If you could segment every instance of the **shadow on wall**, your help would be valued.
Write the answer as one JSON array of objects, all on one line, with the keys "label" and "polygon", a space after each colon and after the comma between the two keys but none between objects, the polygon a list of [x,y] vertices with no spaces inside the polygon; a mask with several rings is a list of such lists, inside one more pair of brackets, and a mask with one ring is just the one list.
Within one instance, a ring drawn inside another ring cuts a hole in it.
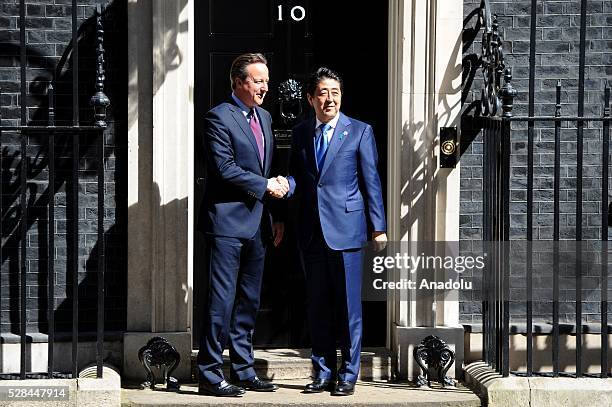
[{"label": "shadow on wall", "polygon": [[473,43],[479,34],[482,26],[479,16],[480,8],[476,8],[464,18],[462,60],[462,93],[461,102],[462,106],[461,121],[461,132],[460,155],[462,156],[480,132],[481,128],[476,122],[474,118],[480,115],[481,108],[480,100],[474,100],[468,101],[476,75],[481,66],[482,61],[480,56],[475,53],[467,54]]},{"label": "shadow on wall", "polygon": [[[112,102],[108,113],[104,159],[106,191],[105,207],[106,291],[105,330],[125,330],[126,308],[127,158],[127,142],[128,116],[132,121],[137,115],[129,114],[126,83],[128,78],[126,38],[128,8],[139,7],[136,3],[123,0],[107,1],[102,17],[104,30],[105,66],[105,92]],[[96,326],[90,312],[96,309],[97,297],[97,195],[96,172],[99,161],[95,154],[96,140],[92,135],[84,135],[80,142],[79,157],[79,214],[71,213],[75,197],[66,191],[72,191],[72,135],[57,133],[55,144],[55,178],[56,258],[55,263],[56,281],[56,331],[69,331],[72,327],[72,300],[75,294],[71,284],[75,271],[71,266],[75,255],[79,256],[78,278],[79,312],[79,330],[94,331]],[[28,298],[28,331],[48,332],[47,319],[48,298],[47,293],[48,213],[49,193],[48,182],[48,134],[32,134],[28,136],[27,179],[28,208],[27,225],[29,232],[28,263],[28,285],[36,285]],[[4,132],[2,139],[2,184],[3,190],[2,213],[2,306],[8,313],[8,323],[2,330],[19,334],[19,247],[21,238],[19,224],[21,216],[19,205],[22,160],[18,134]],[[48,116],[47,86],[53,80],[55,92],[55,116],[57,125],[72,124],[72,102],[73,46],[69,43],[58,63],[30,45],[26,49],[29,73],[36,72],[37,76],[29,83],[28,95],[29,125],[46,125]],[[78,27],[79,61],[79,87],[80,123],[87,126],[94,121],[89,99],[95,90],[95,19],[92,15]],[[178,66],[182,58],[176,43],[177,36],[188,29],[184,23],[176,29],[169,25],[165,30],[165,52],[173,58],[157,58]],[[0,43],[0,53],[7,56],[11,66],[19,67],[19,43]],[[70,233],[78,218],[80,236],[78,255],[72,249],[74,236]],[[5,124],[19,124],[18,107],[13,106],[14,120],[3,115]],[[4,92],[20,93],[19,83],[12,82],[2,88]],[[156,72],[170,71],[174,66],[168,66]],[[159,78],[154,94],[165,79]],[[186,0],[181,0],[181,10],[187,5]]]},{"label": "shadow on wall", "polygon": [[[139,55],[135,57],[139,60],[139,64],[133,64],[129,69],[135,69],[141,62],[152,67],[151,72],[156,72],[151,89],[140,89],[140,91],[152,92],[153,97],[163,84],[167,75],[180,66],[184,58],[176,40],[178,36],[188,31],[188,24],[187,20],[177,25],[171,17],[160,21],[156,21],[154,28],[157,33],[159,25],[163,23],[163,57],[158,54],[151,55],[151,49],[145,49],[144,55]],[[149,0],[132,0],[127,3],[128,10],[127,15],[136,15],[145,17],[152,21],[152,11],[154,4]],[[127,129],[132,128],[139,115],[138,109],[140,104],[135,103],[127,105]],[[152,34],[147,24],[140,24],[136,27],[130,27],[138,39],[151,38]],[[142,79],[129,83],[128,88],[129,94],[138,94],[138,86],[147,82]],[[187,0],[172,0],[177,5],[173,7],[177,11],[177,15],[182,14],[187,6]],[[128,78],[135,78],[134,72],[129,72]],[[125,46],[127,34],[125,31],[123,41]],[[149,93],[146,97],[153,101]],[[156,2],[157,6],[161,7],[160,2]],[[142,61],[143,57],[147,61]]]},{"label": "shadow on wall", "polygon": [[[79,214],[74,214],[72,206],[76,197],[71,192],[75,181],[72,176],[72,135],[57,132],[55,140],[55,182],[53,186],[55,206],[55,271],[56,275],[55,302],[56,332],[72,330],[72,300],[76,292],[70,282],[78,272],[79,318],[79,331],[94,331],[97,287],[97,194],[96,173],[98,165],[104,164],[106,192],[105,207],[106,283],[106,330],[119,330],[125,327],[126,247],[126,154],[127,72],[125,34],[127,25],[125,0],[109,2],[103,13],[106,79],[104,90],[112,102],[108,113],[103,164],[96,155],[96,137],[92,134],[82,134],[79,143]],[[8,324],[2,326],[3,331],[19,333],[19,247],[21,243],[20,222],[20,169],[25,164],[27,168],[27,226],[28,230],[27,251],[29,293],[27,299],[28,331],[47,333],[48,281],[48,217],[49,191],[48,178],[49,153],[48,133],[27,133],[28,142],[27,157],[22,159],[19,134],[5,132],[2,136],[2,184],[3,190],[2,213],[2,308],[8,311]],[[72,124],[72,106],[73,44],[69,42],[56,66],[54,59],[37,51],[35,46],[27,46],[28,75],[36,74],[28,86],[28,125],[46,125],[48,116],[47,86],[51,80],[55,90],[55,116],[57,125]],[[93,112],[88,100],[95,91],[95,56],[96,26],[95,17],[90,16],[78,27],[80,125],[93,124]],[[0,43],[0,53],[7,56],[14,67],[19,67],[19,43]],[[71,232],[77,221],[79,229],[78,254],[72,248],[75,237]],[[18,106],[11,106],[17,116],[7,118],[5,113],[3,123],[19,124]],[[12,82],[2,92],[20,93],[19,83]],[[78,271],[71,266],[78,255]]]},{"label": "shadow on wall", "polygon": [[[408,180],[402,185],[401,202],[409,206],[409,210],[401,215],[401,232],[411,241],[433,240],[435,236],[435,227],[444,229],[447,220],[439,217],[446,211],[446,207],[436,207],[446,203],[442,198],[436,202],[437,193],[446,191],[446,181],[451,172],[451,169],[439,169],[437,148],[438,128],[456,125],[457,121],[454,115],[461,102],[457,101],[452,101],[450,96],[458,93],[460,89],[451,85],[461,73],[461,67],[456,62],[461,48],[462,40],[460,35],[456,41],[449,59],[446,64],[447,68],[440,83],[440,89],[444,91],[437,94],[437,107],[433,103],[426,108],[425,117],[431,118],[426,124],[422,121],[415,121],[414,100],[410,105],[408,120],[404,124],[402,131],[402,142],[401,161],[409,164],[402,167],[402,180]],[[414,66],[411,66],[411,82],[415,82]],[[410,216],[411,212],[420,216]],[[415,230],[417,235],[412,235]]]}]

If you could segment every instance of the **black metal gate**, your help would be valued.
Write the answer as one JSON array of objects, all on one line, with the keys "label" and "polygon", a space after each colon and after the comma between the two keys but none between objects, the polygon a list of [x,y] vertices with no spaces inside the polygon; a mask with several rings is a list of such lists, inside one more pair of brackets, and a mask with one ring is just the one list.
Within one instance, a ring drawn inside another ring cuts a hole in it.
[{"label": "black metal gate", "polygon": [[[72,40],[70,45],[72,64],[72,124],[56,125],[56,115],[54,89],[54,80],[48,83],[47,91],[48,109],[47,123],[43,125],[28,123],[27,101],[28,96],[27,79],[28,71],[26,37],[26,0],[19,0],[20,97],[20,119],[18,125],[2,125],[2,117],[0,121],[0,169],[6,170],[4,161],[14,158],[5,156],[2,144],[6,136],[17,136],[20,141],[19,187],[10,193],[19,193],[19,226],[12,233],[19,246],[19,296],[20,370],[18,374],[2,373],[0,379],[46,378],[69,377],[76,378],[79,372],[78,355],[79,325],[78,321],[79,299],[78,291],[79,231],[78,221],[79,205],[79,147],[81,139],[94,137],[97,148],[97,237],[98,241],[97,264],[97,336],[96,349],[97,377],[102,377],[103,368],[104,302],[104,282],[105,260],[104,235],[104,131],[106,127],[106,109],[110,102],[104,92],[104,62],[103,31],[100,5],[96,11],[96,91],[89,101],[95,113],[93,125],[81,125],[79,117],[79,35],[77,23],[77,0],[72,0]],[[27,293],[28,285],[26,263],[27,259],[26,244],[29,222],[28,212],[31,208],[28,199],[28,164],[33,157],[28,157],[28,140],[33,135],[47,139],[48,149],[48,204],[47,257],[39,260],[47,262],[48,280],[48,367],[47,372],[29,372],[26,365],[27,345],[28,340],[26,327],[28,315]],[[56,136],[72,138],[72,213],[74,218],[67,233],[71,235],[72,247],[66,248],[73,251],[72,260],[68,266],[72,271],[72,286],[74,293],[72,300],[72,372],[57,372],[54,366],[55,324],[54,320],[56,232],[54,218],[55,214],[56,160]],[[9,208],[2,204],[7,192],[2,190],[6,174],[2,174],[3,181],[0,185],[0,207],[2,211],[2,221],[0,225],[0,236],[10,231],[2,230],[9,215]],[[7,238],[0,248],[0,258],[3,264],[6,257],[2,254]]]},{"label": "black metal gate", "polygon": [[[556,86],[556,102],[554,116],[535,116],[535,96],[536,16],[536,0],[531,1],[528,115],[519,117],[512,114],[513,100],[517,93],[513,88],[511,70],[505,66],[501,35],[496,16],[491,16],[488,0],[481,2],[480,23],[483,28],[481,66],[484,77],[484,82],[479,113],[476,118],[482,131],[484,145],[483,158],[483,240],[491,243],[491,250],[482,286],[483,332],[483,359],[505,377],[510,374],[511,305],[519,300],[525,305],[526,353],[526,371],[517,373],[529,376],[540,373],[533,369],[534,351],[533,311],[534,298],[534,278],[540,270],[536,270],[533,263],[536,252],[534,238],[534,160],[535,148],[534,131],[536,123],[548,123],[554,130],[554,160],[551,164],[552,174],[553,232],[550,246],[552,255],[552,377],[562,374],[560,367],[560,278],[565,278],[560,269],[561,258],[560,207],[561,130],[575,128],[576,155],[575,214],[575,237],[573,249],[575,254],[574,296],[575,323],[566,332],[576,335],[575,372],[572,376],[579,377],[585,375],[583,363],[583,334],[588,332],[583,322],[583,274],[581,268],[587,254],[583,252],[583,186],[584,130],[587,125],[598,123],[602,133],[601,156],[601,200],[600,204],[601,228],[597,252],[601,254],[598,275],[601,283],[599,293],[591,292],[599,301],[601,350],[600,377],[604,378],[609,376],[608,343],[608,270],[609,184],[610,88],[607,82],[603,90],[602,116],[585,116],[585,69],[587,0],[581,1],[577,116],[563,115],[561,102],[562,86],[560,80]],[[510,201],[512,173],[511,144],[515,136],[514,128],[527,127],[526,178],[526,196],[525,277],[524,296],[517,300],[512,294],[511,276]]]}]

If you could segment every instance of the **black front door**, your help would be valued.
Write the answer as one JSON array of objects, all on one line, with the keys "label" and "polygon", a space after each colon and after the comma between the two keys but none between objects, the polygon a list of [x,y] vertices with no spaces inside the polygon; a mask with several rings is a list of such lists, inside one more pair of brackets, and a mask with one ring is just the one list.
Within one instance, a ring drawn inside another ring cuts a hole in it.
[{"label": "black front door", "polygon": [[[314,68],[323,65],[336,70],[343,76],[345,86],[342,109],[344,113],[372,124],[377,136],[381,182],[386,186],[387,56],[387,3],[362,3],[345,0],[340,1],[282,0],[198,0],[195,4],[195,146],[201,134],[203,114],[213,106],[227,100],[231,94],[229,72],[232,59],[245,52],[261,52],[268,58],[271,83],[263,107],[272,114],[282,163],[288,158],[289,142],[284,131],[293,125],[281,115],[278,86],[288,79],[294,79],[301,83]],[[284,241],[279,248],[269,248],[265,266],[260,309],[254,339],[257,347],[309,347],[305,309],[306,300],[303,275],[295,243],[292,222],[288,222]],[[203,301],[207,289],[204,263],[203,236],[197,232],[195,236],[194,281],[194,345],[198,342]],[[364,303],[364,346],[384,346],[386,327],[386,303]],[[204,157],[196,147],[195,156],[195,181],[204,179]],[[195,203],[198,209],[205,185],[197,184]],[[302,102],[304,115],[310,114],[307,104]]]}]

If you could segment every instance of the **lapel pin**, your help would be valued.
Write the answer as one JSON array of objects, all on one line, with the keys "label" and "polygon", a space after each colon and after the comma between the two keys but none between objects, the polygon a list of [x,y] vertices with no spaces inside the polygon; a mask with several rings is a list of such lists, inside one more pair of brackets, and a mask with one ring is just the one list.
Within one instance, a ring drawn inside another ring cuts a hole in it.
[{"label": "lapel pin", "polygon": [[343,136],[347,136],[348,134],[347,130],[346,132],[345,130],[340,137],[339,140],[342,140]]}]

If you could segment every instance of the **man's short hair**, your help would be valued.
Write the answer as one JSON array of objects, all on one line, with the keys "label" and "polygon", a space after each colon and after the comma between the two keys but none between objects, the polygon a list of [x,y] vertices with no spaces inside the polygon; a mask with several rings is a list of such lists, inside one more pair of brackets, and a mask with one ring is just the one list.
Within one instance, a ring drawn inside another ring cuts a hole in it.
[{"label": "man's short hair", "polygon": [[340,89],[342,93],[343,89],[343,82],[341,76],[336,72],[329,68],[325,67],[320,67],[310,75],[306,81],[305,88],[306,92],[313,97],[317,86],[319,82],[325,79],[329,79],[336,80],[340,85]]},{"label": "man's short hair", "polygon": [[235,90],[235,79],[239,78],[243,81],[247,80],[248,75],[247,70],[247,66],[251,64],[258,63],[262,63],[267,65],[267,61],[263,54],[259,53],[245,53],[235,58],[231,65],[230,74],[231,88]]}]

